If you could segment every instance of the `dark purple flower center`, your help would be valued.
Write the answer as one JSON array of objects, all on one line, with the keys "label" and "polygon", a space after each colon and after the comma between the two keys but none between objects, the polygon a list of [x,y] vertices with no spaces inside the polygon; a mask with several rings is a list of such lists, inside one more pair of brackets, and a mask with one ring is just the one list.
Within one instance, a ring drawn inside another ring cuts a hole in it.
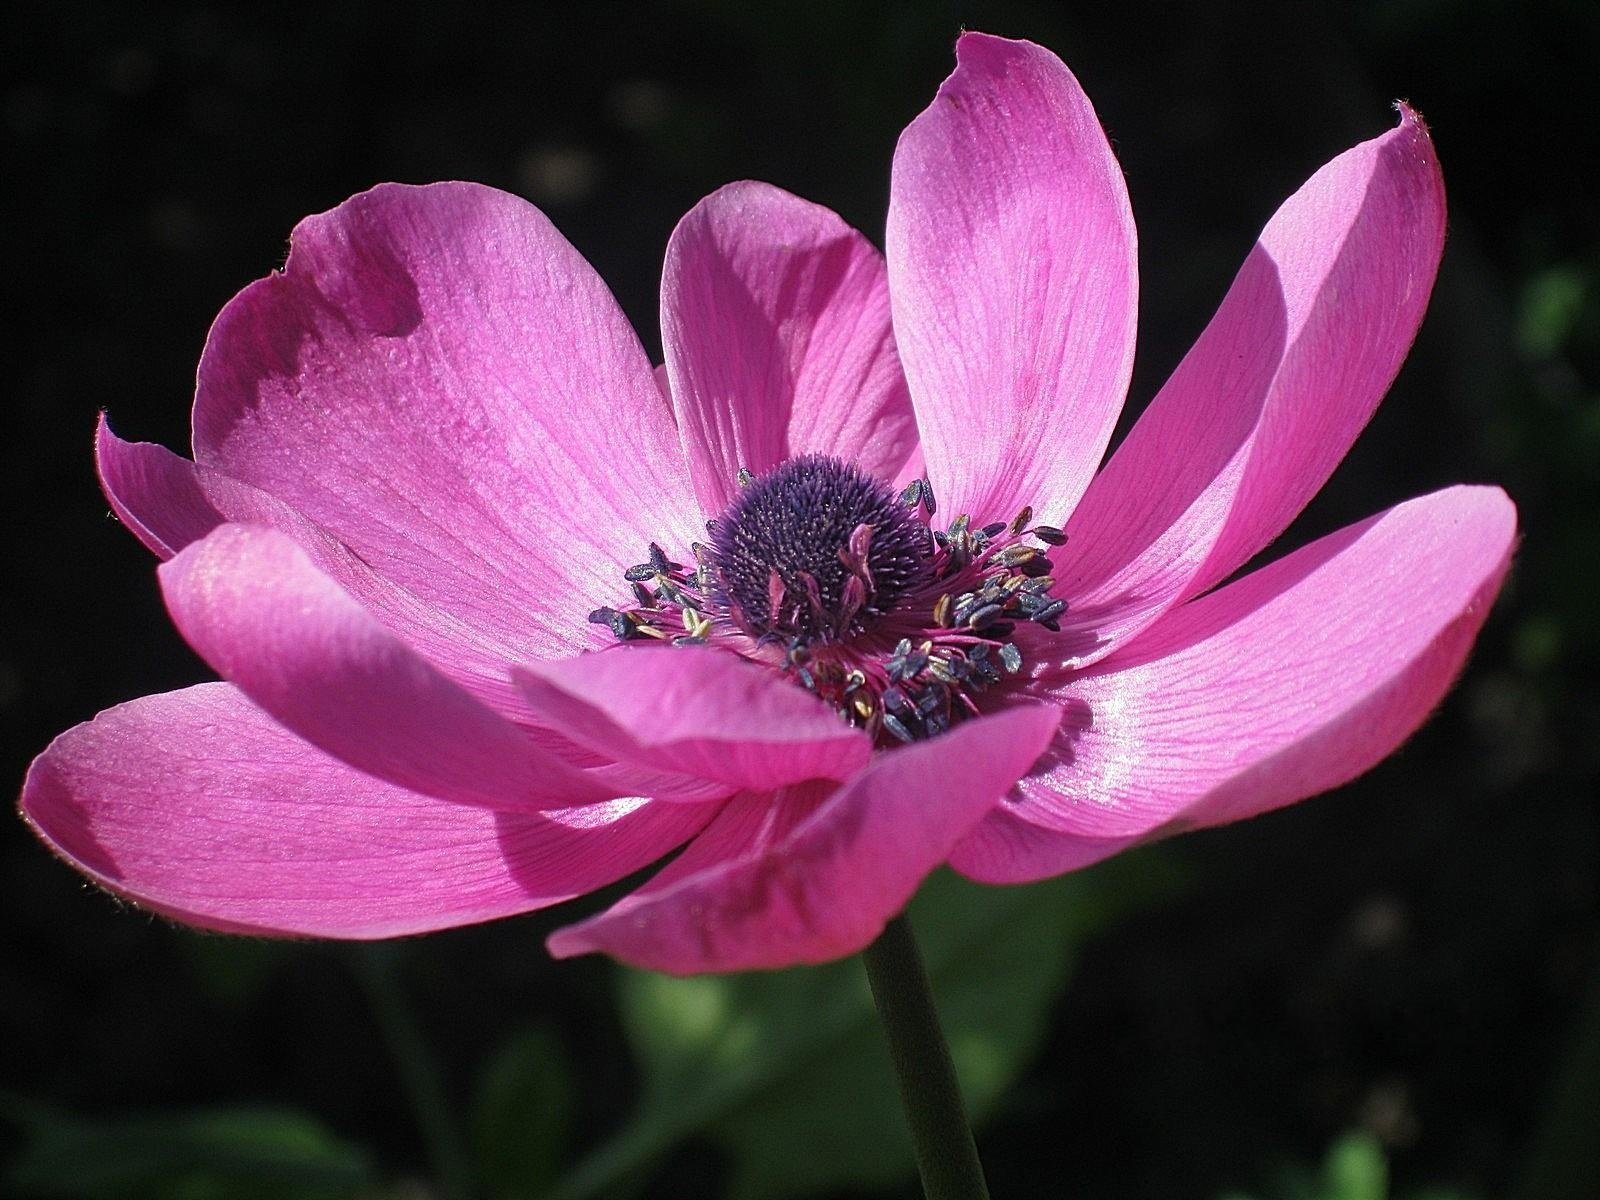
[{"label": "dark purple flower center", "polygon": [[899,495],[854,465],[819,454],[787,461],[759,478],[740,470],[741,492],[707,528],[712,544],[692,543],[693,568],[651,543],[647,559],[624,572],[633,603],[594,609],[588,617],[624,642],[656,640],[678,645],[713,645],[783,673],[886,746],[934,737],[980,711],[979,698],[1022,670],[1021,626],[1056,632],[1067,603],[1054,597],[1050,549],[1066,542],[1061,530],[1032,522],[1032,508],[977,527],[962,513],[941,530],[930,526],[937,507],[927,479],[916,480]]},{"label": "dark purple flower center", "polygon": [[849,463],[820,454],[794,458],[747,484],[714,525],[712,563],[720,584],[719,596],[746,631],[756,637],[768,634],[823,643],[847,640],[876,622],[930,572],[931,544],[928,530],[886,485]]}]

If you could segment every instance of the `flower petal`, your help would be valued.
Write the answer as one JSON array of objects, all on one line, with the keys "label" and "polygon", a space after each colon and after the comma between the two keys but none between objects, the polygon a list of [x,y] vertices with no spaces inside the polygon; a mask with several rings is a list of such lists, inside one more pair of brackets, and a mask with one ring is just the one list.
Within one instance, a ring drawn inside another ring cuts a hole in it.
[{"label": "flower petal", "polygon": [[[511,642],[500,641],[493,632],[465,624],[376,573],[333,536],[276,497],[214,469],[198,465],[156,444],[126,442],[115,436],[102,416],[96,435],[96,463],[102,486],[116,514],[149,549],[165,560],[225,523],[260,525],[286,535],[304,550],[315,566],[361,602],[388,629],[451,678],[501,711],[515,710],[507,678],[507,664],[531,658],[524,635]],[[575,654],[592,639],[573,621],[564,646]]]},{"label": "flower petal", "polygon": [[717,807],[626,800],[539,814],[500,813],[423,797],[361,773],[302,742],[226,684],[207,684],[125,703],[62,735],[35,761],[23,786],[22,813],[44,840],[68,862],[120,896],[189,924],[222,931],[346,938],[389,937],[466,924],[544,907],[612,882],[665,855],[702,827]]},{"label": "flower petal", "polygon": [[1099,838],[1061,831],[1031,822],[1014,804],[1002,802],[953,850],[950,866],[975,881],[995,884],[1029,882],[1083,869],[1156,836],[1144,834]]},{"label": "flower petal", "polygon": [[601,951],[638,966],[681,974],[776,967],[833,959],[863,948],[903,908],[921,881],[1029,766],[1049,741],[1060,713],[1050,706],[1028,705],[961,725],[944,737],[878,755],[864,771],[829,794],[818,785],[736,797],[686,852],[648,883],[597,917],[557,931],[547,943],[556,957]]},{"label": "flower petal", "polygon": [[761,474],[798,453],[817,452],[852,460],[877,477],[893,479],[916,443],[916,428],[890,325],[888,289],[882,257],[867,240],[830,211],[765,183],[741,182],[725,186],[696,205],[677,226],[668,245],[661,291],[663,345],[685,451],[702,507],[709,516],[722,512],[736,491],[740,467]]},{"label": "flower petal", "polygon": [[1005,819],[979,828],[951,859],[956,868],[987,882],[1018,881],[1058,874],[1142,838],[1242,819],[1346,783],[1389,755],[1425,720],[1457,675],[1507,570],[1516,532],[1515,508],[1499,488],[1462,486],[1414,500],[1339,531],[1171,613],[1125,650],[1049,691],[1067,711],[1045,769],[1024,780],[1004,812],[1043,831],[1025,839]]},{"label": "flower petal", "polygon": [[159,568],[160,581],[175,624],[198,653],[268,713],[308,741],[353,766],[398,785],[442,798],[515,809],[562,807],[596,801],[618,794],[534,743],[528,736],[431,667],[310,561],[303,550],[283,534],[256,527],[225,524]]},{"label": "flower petal", "polygon": [[1058,594],[1067,598],[1095,631],[1101,657],[1174,605],[1229,576],[1283,530],[1340,462],[1391,383],[1421,322],[1441,254],[1446,210],[1439,170],[1425,128],[1413,112],[1402,107],[1400,126],[1341,155],[1318,171],[1271,219],[1208,327],[1087,492],[1069,524],[1069,548],[1057,557]]},{"label": "flower petal", "polygon": [[302,535],[315,542],[309,522],[273,496],[186,460],[157,444],[125,442],[112,431],[104,411],[96,423],[95,462],[102,489],[117,516],[147,548],[164,561],[220,525],[233,521],[268,525],[288,533],[303,525]]},{"label": "flower petal", "polygon": [[[105,491],[118,515],[155,553],[165,558],[228,522],[265,526],[288,536],[306,553],[312,564],[363,605],[384,628],[470,695],[526,730],[560,758],[584,767],[585,775],[607,795],[644,795],[691,801],[726,795],[729,789],[676,775],[641,770],[581,751],[568,740],[533,728],[537,723],[522,694],[510,681],[510,664],[536,657],[438,610],[375,572],[341,543],[276,498],[214,470],[190,462],[155,444],[121,442],[102,420],[97,438],[97,462]],[[579,623],[573,623],[571,653],[580,650]]]},{"label": "flower petal", "polygon": [[449,183],[419,187],[383,185],[298,225],[285,270],[248,286],[219,314],[202,357],[194,416],[195,460],[276,495],[351,547],[380,573],[457,618],[538,653],[562,653],[578,614],[621,589],[619,571],[641,558],[651,538],[682,548],[702,533],[676,431],[639,342],[602,282],[541,213],[521,199],[477,184]]},{"label": "flower petal", "polygon": [[1004,519],[1028,502],[1043,521],[1061,523],[1085,489],[1105,449],[1125,394],[1133,359],[1137,288],[1135,231],[1123,178],[1088,98],[1060,59],[1037,45],[968,32],[957,42],[957,66],[931,105],[904,131],[895,154],[886,243],[895,333],[916,409],[929,475],[942,509],[984,521]]},{"label": "flower petal", "polygon": [[768,790],[812,779],[845,779],[865,766],[872,752],[869,737],[845,724],[832,709],[773,671],[712,647],[629,646],[514,670],[513,675],[540,724],[589,749],[628,765],[669,771],[726,784],[731,789]]}]

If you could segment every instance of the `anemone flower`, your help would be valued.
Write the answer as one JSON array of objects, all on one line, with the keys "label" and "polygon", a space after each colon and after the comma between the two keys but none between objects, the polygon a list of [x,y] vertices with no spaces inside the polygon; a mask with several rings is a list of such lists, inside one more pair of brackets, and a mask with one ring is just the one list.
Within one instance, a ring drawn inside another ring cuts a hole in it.
[{"label": "anemone flower", "polygon": [[683,850],[632,895],[549,939],[555,955],[595,952],[682,974],[827,960],[865,947],[940,863],[988,884],[1034,880],[1081,867],[1139,842],[1264,812],[1344,783],[1388,755],[1426,718],[1459,670],[1509,564],[1516,514],[1498,488],[1458,486],[1398,505],[1224,584],[1284,529],[1338,463],[1395,375],[1422,317],[1442,248],[1445,200],[1428,133],[1415,113],[1323,166],[1270,220],[1204,333],[1102,468],[1135,353],[1136,242],[1124,181],[1088,100],[1061,61],[1036,45],[966,34],[954,72],[898,141],[884,255],[829,211],[762,183],[733,183],[696,205],[669,239],[660,296],[665,367],[655,369],[593,269],[534,207],[472,183],[377,187],[297,226],[285,268],[246,287],[215,320],[199,365],[191,460],[99,429],[96,461],[111,507],[162,562],[157,577],[177,629],[224,680],[127,702],[60,736],[32,765],[22,812],[57,854],[112,892],[190,925],[263,934],[370,939],[464,924],[554,905]]}]

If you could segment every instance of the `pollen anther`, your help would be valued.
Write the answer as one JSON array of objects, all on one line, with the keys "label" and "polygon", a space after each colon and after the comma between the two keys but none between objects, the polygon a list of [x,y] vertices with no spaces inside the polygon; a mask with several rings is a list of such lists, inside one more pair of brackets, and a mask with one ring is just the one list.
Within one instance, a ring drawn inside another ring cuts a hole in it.
[{"label": "pollen anther", "polygon": [[940,530],[927,523],[936,510],[931,485],[916,479],[898,494],[851,464],[815,454],[788,461],[763,476],[740,470],[739,489],[727,510],[706,525],[712,543],[691,543],[692,571],[670,558],[660,544],[650,544],[646,561],[623,572],[637,606],[631,609],[597,608],[588,615],[622,641],[665,640],[676,646],[715,646],[772,667],[835,708],[843,719],[870,732],[884,747],[933,737],[981,711],[979,696],[1023,670],[1024,654],[1012,636],[1021,622],[1056,631],[1067,604],[1056,598],[1049,550],[1067,539],[1057,527],[1031,524],[1034,509],[1026,505],[1010,519],[977,524],[964,512]]}]

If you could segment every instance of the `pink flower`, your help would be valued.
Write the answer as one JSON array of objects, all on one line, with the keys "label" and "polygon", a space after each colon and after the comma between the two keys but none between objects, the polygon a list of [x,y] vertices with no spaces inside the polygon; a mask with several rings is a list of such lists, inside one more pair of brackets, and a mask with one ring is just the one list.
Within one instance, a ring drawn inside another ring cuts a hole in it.
[{"label": "pink flower", "polygon": [[557,956],[594,951],[677,973],[832,959],[865,946],[938,863],[997,884],[1054,876],[1161,835],[1245,818],[1344,783],[1388,755],[1427,717],[1458,671],[1509,565],[1516,514],[1500,489],[1458,486],[1399,505],[1219,587],[1281,532],[1332,471],[1390,384],[1422,317],[1442,248],[1445,200],[1429,137],[1415,113],[1320,169],[1271,219],[1208,328],[1101,471],[1134,358],[1136,238],[1123,180],[1088,100],[1060,61],[1038,46],[972,34],[960,39],[957,67],[895,152],[886,258],[830,212],[761,183],[732,184],[699,203],[671,236],[661,292],[665,371],[652,368],[603,283],[541,214],[518,198],[468,183],[379,187],[299,225],[286,269],[247,287],[217,318],[198,369],[193,462],[99,429],[98,469],[114,510],[161,559],[160,586],[182,635],[227,680],[122,704],[57,738],[28,773],[22,812],[57,853],[110,890],[179,920],[214,929],[363,939],[423,931],[524,912],[594,890],[687,845],[654,879],[607,911],[552,936]]}]

